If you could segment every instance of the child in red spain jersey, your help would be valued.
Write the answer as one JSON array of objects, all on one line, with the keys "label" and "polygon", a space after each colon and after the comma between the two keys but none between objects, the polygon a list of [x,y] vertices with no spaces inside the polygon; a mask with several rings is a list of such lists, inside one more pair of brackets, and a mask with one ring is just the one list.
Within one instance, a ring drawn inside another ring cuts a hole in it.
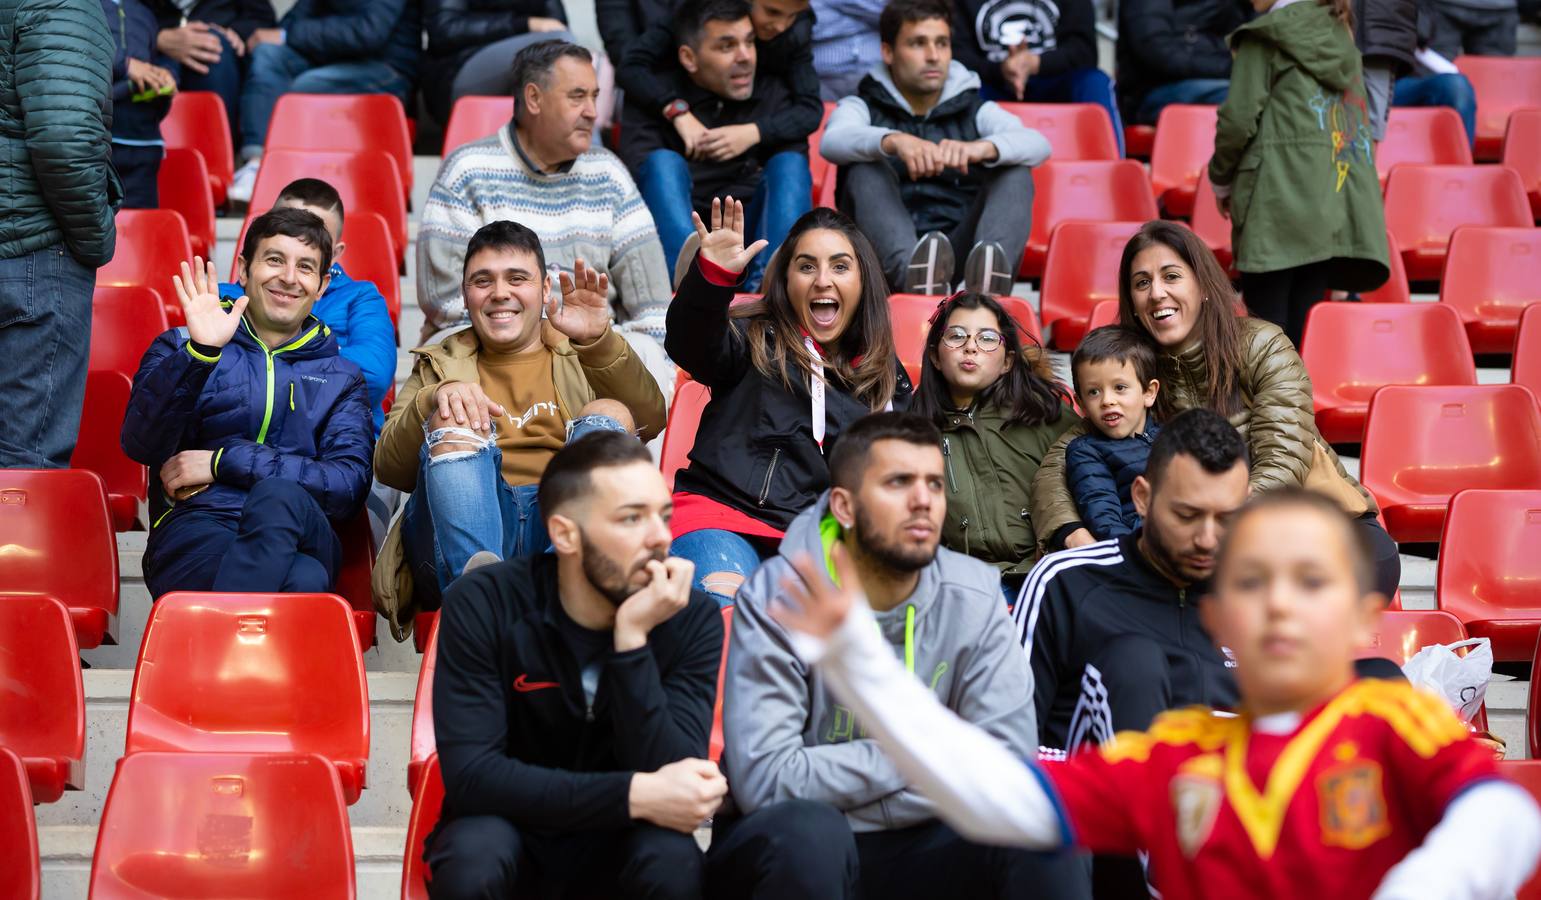
[{"label": "child in red spain jersey", "polygon": [[1332,502],[1307,492],[1283,490],[1256,499],[1233,520],[1218,556],[1213,595],[1202,601],[1201,614],[1212,638],[1235,653],[1242,705],[1236,717],[1197,707],[1164,713],[1146,733],[1123,733],[1100,749],[1042,766],[1021,759],[941,707],[899,666],[873,626],[853,569],[837,557],[838,589],[811,564],[799,569],[804,583],[785,584],[792,602],[779,612],[803,657],[817,662],[830,684],[913,785],[935,802],[941,818],[971,840],[1122,854],[1148,853],[1148,878],[1163,898],[1306,898],[1310,900],[1467,898],[1489,900],[1510,896],[1534,868],[1541,849],[1541,813],[1525,791],[1498,778],[1491,752],[1474,742],[1444,701],[1399,681],[1355,680],[1355,651],[1366,643],[1385,598],[1373,592],[1373,569],[1359,530]]}]

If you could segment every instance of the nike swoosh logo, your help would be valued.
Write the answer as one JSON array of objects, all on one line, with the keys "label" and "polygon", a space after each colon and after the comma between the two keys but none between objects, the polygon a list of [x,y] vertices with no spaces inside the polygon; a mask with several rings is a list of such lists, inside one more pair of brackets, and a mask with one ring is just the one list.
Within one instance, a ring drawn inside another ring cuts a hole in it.
[{"label": "nike swoosh logo", "polygon": [[528,681],[525,673],[518,676],[513,684],[514,689],[519,692],[531,692],[549,688],[556,688],[560,686],[558,682],[552,682]]}]

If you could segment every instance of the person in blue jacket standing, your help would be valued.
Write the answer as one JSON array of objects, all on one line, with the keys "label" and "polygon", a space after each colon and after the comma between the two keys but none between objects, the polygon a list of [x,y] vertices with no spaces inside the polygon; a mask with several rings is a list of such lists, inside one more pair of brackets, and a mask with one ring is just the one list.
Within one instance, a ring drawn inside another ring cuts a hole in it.
[{"label": "person in blue jacket standing", "polygon": [[[363,374],[371,412],[374,437],[378,437],[384,421],[383,400],[394,382],[397,359],[396,328],[391,320],[385,299],[374,282],[350,279],[339,261],[346,247],[343,238],[344,205],[334,186],[320,179],[302,178],[290,183],[279,193],[274,208],[291,207],[307,210],[320,218],[330,235],[333,249],[327,289],[315,303],[312,314],[330,328],[339,348],[340,355],[356,364]],[[222,283],[219,287],[221,299],[234,301],[244,294],[240,284]]]},{"label": "person in blue jacket standing", "polygon": [[342,552],[332,525],[357,515],[369,489],[373,443],[363,378],[357,366],[339,355],[336,337],[310,310],[327,287],[332,248],[330,235],[318,217],[305,210],[280,207],[257,218],[247,231],[238,263],[245,295],[233,301],[220,300],[214,268],[197,257],[172,280],[188,323],[159,335],[145,354],[134,382],[120,440],[127,455],[151,469],[151,530],[143,560],[145,580],[154,598],[171,591],[324,592],[333,588]]}]

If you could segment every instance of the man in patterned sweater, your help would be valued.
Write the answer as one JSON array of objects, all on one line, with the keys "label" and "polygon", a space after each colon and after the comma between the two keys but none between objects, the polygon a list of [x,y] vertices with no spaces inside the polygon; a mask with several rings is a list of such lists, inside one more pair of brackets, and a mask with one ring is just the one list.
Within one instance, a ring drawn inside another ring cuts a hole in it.
[{"label": "man in patterned sweater", "polygon": [[517,221],[539,234],[548,261],[571,273],[576,258],[609,277],[612,303],[625,337],[653,367],[665,358],[661,348],[666,312],[672,290],[659,239],[651,216],[624,164],[610,151],[592,146],[597,82],[590,52],[571,43],[549,40],[523,49],[513,63],[518,91],[514,120],[495,134],[459,148],[444,160],[424,208],[418,242],[417,295],[428,320],[423,337],[467,322],[460,282],[467,241],[482,225],[499,220]]}]

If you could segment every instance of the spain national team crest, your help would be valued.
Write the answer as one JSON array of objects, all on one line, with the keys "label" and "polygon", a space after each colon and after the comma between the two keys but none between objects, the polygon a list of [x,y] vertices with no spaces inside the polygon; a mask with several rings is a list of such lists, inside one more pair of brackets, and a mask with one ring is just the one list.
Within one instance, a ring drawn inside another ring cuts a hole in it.
[{"label": "spain national team crest", "polygon": [[1180,848],[1185,857],[1192,859],[1207,841],[1213,829],[1223,798],[1223,790],[1217,774],[1185,766],[1170,782],[1172,805],[1176,819],[1176,832]]},{"label": "spain national team crest", "polygon": [[1391,833],[1382,786],[1382,770],[1379,764],[1371,760],[1357,759],[1336,765],[1323,772],[1317,779],[1323,845],[1358,850],[1367,847]]}]

